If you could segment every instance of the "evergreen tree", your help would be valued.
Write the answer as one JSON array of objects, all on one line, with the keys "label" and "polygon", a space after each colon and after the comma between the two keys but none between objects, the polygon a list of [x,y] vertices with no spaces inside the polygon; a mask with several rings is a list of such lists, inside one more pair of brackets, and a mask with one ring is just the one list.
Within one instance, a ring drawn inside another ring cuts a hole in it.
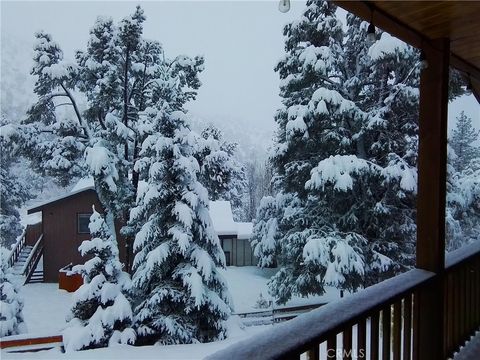
[{"label": "evergreen tree", "polygon": [[453,150],[449,145],[447,168],[447,190],[446,223],[446,251],[453,251],[470,242],[480,240],[480,156],[471,160],[463,171],[457,171],[455,165],[459,164],[458,158]]},{"label": "evergreen tree", "polygon": [[219,129],[212,125],[209,125],[202,131],[198,146],[195,156],[200,166],[200,173],[199,180],[206,188],[208,192],[210,200],[214,201],[219,200],[223,200],[230,201],[235,216],[240,220],[244,218],[241,213],[242,211],[242,198],[244,194],[246,185],[246,178],[244,168],[234,156],[237,149],[237,144],[223,140],[223,135]]},{"label": "evergreen tree", "polygon": [[472,124],[472,119],[465,115],[464,111],[462,111],[457,118],[456,125],[450,140],[450,145],[455,153],[456,157],[454,164],[457,171],[461,172],[466,170],[471,161],[477,158],[480,158],[480,146],[475,145],[475,142],[478,141],[480,134],[480,130],[475,129]]},{"label": "evergreen tree", "polygon": [[19,180],[18,176],[13,173],[12,169],[16,162],[14,151],[14,147],[10,138],[14,130],[13,126],[2,116],[0,123],[0,150],[1,154],[0,161],[0,245],[7,247],[14,244],[19,235],[21,235],[23,229],[20,223],[20,215],[18,210],[24,202],[32,197],[31,190],[27,184]]},{"label": "evergreen tree", "polygon": [[[159,109],[162,114],[165,110],[161,107],[167,104],[169,111],[181,111],[185,103],[195,98],[200,84],[198,75],[203,69],[203,57],[190,58],[182,55],[169,59],[158,41],[145,40],[142,35],[145,18],[142,8],[137,7],[134,13],[115,24],[110,18],[98,18],[90,32],[90,36],[86,50],[77,52],[75,64],[64,60],[60,46],[54,42],[51,36],[43,32],[36,34],[33,74],[36,78],[35,93],[39,97],[28,113],[28,117],[17,129],[14,136],[24,155],[32,159],[34,167],[43,173],[54,176],[59,183],[66,184],[74,177],[92,175],[100,202],[105,213],[104,220],[109,229],[102,237],[105,241],[116,240],[116,224],[125,224],[138,196],[139,173],[135,165],[141,149],[149,145],[144,143],[156,125],[149,117],[152,109]],[[103,324],[105,337],[92,339],[91,343],[71,338],[72,348],[105,346],[115,335],[110,335],[111,323],[94,321],[96,325]],[[144,224],[131,221],[121,229],[126,238],[127,254],[132,254],[128,247],[136,232]],[[92,320],[85,314],[79,321],[87,333]],[[112,260],[118,257],[118,252],[111,247]],[[84,111],[78,99],[85,99]],[[99,304],[98,311],[103,312],[105,304]],[[98,256],[99,261],[107,261],[106,257]],[[147,221],[147,218],[136,218],[137,221]],[[59,111],[67,106],[66,111]],[[130,262],[127,257],[127,267]]]},{"label": "evergreen tree", "polygon": [[0,299],[1,303],[0,310],[0,335],[1,337],[19,334],[26,332],[26,327],[23,318],[22,310],[23,308],[23,301],[19,295],[19,289],[9,267],[8,260],[10,253],[4,246],[0,245]]},{"label": "evergreen tree", "polygon": [[[270,283],[270,290],[279,302],[285,302],[293,295],[323,294],[325,284],[352,290],[378,281],[406,269],[413,264],[415,233],[415,217],[417,122],[416,109],[418,102],[418,54],[410,47],[385,33],[379,35],[372,46],[365,41],[367,24],[352,15],[347,15],[347,32],[343,32],[332,3],[321,1],[308,1],[307,8],[300,20],[286,26],[284,30],[286,55],[277,66],[281,81],[281,94],[284,106],[277,114],[278,133],[273,161],[275,166],[274,186],[283,200],[277,216],[277,261],[282,267]],[[264,226],[256,226],[255,240],[265,238]],[[269,220],[259,217],[257,225]],[[262,257],[262,248],[254,250]],[[260,207],[259,214],[268,213]]]},{"label": "evergreen tree", "polygon": [[214,341],[225,337],[224,321],[230,313],[228,292],[225,282],[218,271],[218,267],[225,267],[225,261],[220,242],[213,229],[208,210],[208,192],[197,180],[201,168],[194,156],[195,145],[198,140],[191,131],[184,113],[177,111],[164,111],[171,106],[167,103],[158,110],[151,110],[150,115],[153,130],[144,143],[137,167],[145,177],[148,184],[138,197],[136,206],[131,213],[131,223],[143,224],[137,233],[134,244],[135,253],[133,283],[136,316],[135,320],[140,343],[145,344],[159,343],[171,344]]},{"label": "evergreen tree", "polygon": [[[196,96],[196,90],[200,85],[198,74],[203,68],[203,58],[199,57],[192,59],[182,55],[172,59],[167,58],[159,42],[144,39],[142,35],[145,18],[142,8],[137,7],[134,13],[116,24],[109,18],[98,18],[90,32],[90,38],[86,50],[77,52],[75,63],[66,61],[60,48],[50,35],[43,32],[37,33],[32,74],[36,77],[35,92],[38,98],[29,111],[27,119],[17,129],[15,137],[23,154],[31,159],[36,170],[55,177],[59,183],[66,184],[74,178],[90,175],[94,177],[96,190],[106,214],[106,220],[114,235],[114,223],[126,224],[129,210],[134,205],[139,176],[133,167],[148,130],[144,114],[147,108],[165,99],[179,107]],[[167,83],[170,79],[166,74],[171,72],[177,74],[177,83]],[[86,99],[83,112],[79,99]]]},{"label": "evergreen tree", "polygon": [[135,340],[135,332],[131,327],[133,318],[131,306],[129,302],[123,294],[130,285],[129,275],[122,270],[122,265],[118,259],[118,247],[109,227],[102,216],[94,208],[90,220],[89,228],[92,238],[82,243],[79,248],[82,255],[92,257],[83,264],[74,266],[71,271],[82,274],[84,284],[74,293],[73,298],[74,303],[70,311],[69,322],[64,334],[64,343],[67,351],[82,350],[109,346],[116,343],[127,344],[133,344]]}]

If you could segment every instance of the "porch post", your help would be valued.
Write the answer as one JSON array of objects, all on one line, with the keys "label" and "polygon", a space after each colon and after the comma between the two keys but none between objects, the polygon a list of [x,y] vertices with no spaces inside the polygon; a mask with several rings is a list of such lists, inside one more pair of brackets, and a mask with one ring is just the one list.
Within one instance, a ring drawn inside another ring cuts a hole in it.
[{"label": "porch post", "polygon": [[420,83],[419,136],[418,171],[417,228],[416,264],[418,268],[434,272],[438,274],[431,285],[417,292],[415,296],[414,359],[443,359],[444,326],[443,273],[445,266],[445,221],[446,185],[448,88],[450,47],[449,39],[439,39],[423,45],[423,49],[429,66],[422,71]]}]

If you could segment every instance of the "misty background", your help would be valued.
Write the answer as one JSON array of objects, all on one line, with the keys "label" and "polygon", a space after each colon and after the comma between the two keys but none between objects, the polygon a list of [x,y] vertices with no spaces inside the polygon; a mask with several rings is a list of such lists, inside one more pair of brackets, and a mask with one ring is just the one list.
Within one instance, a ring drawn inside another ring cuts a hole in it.
[{"label": "misty background", "polygon": [[[242,158],[254,156],[265,159],[275,128],[274,115],[280,104],[278,75],[274,71],[275,64],[284,54],[283,26],[299,17],[305,6],[305,1],[293,1],[289,13],[278,12],[278,1],[60,1],[1,1],[1,110],[16,123],[33,100],[33,80],[29,75],[34,37],[34,33],[39,30],[48,31],[64,51],[65,59],[73,60],[76,49],[85,49],[91,27],[98,15],[110,16],[116,21],[133,12],[137,4],[141,4],[147,17],[144,27],[145,38],[158,40],[162,43],[167,55],[173,57],[180,54],[192,56],[201,55],[205,56],[205,70],[201,75],[202,84],[196,100],[187,105],[197,124],[213,123],[222,129],[227,137],[238,142]],[[449,105],[449,129],[454,126],[455,117],[463,110],[473,121],[475,127],[480,130],[480,106],[471,94],[456,100]]]}]

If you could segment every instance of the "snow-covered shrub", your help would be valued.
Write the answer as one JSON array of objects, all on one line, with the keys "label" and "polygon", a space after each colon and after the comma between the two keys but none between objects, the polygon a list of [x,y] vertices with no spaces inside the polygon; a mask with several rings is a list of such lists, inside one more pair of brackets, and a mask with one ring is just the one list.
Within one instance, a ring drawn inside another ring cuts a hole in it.
[{"label": "snow-covered shrub", "polygon": [[271,302],[268,301],[264,298],[262,293],[260,293],[258,298],[257,299],[255,304],[254,307],[258,309],[266,309],[270,307],[271,306]]},{"label": "snow-covered shrub", "polygon": [[23,318],[22,310],[23,308],[23,301],[19,294],[19,289],[12,274],[8,264],[8,257],[10,253],[5,247],[0,246],[0,328],[0,337],[19,334],[26,332],[26,327]]},{"label": "snow-covered shrub", "polygon": [[94,210],[90,218],[89,228],[92,236],[91,240],[84,241],[79,248],[82,255],[92,257],[82,265],[73,266],[72,272],[82,274],[84,283],[73,295],[73,305],[67,318],[68,325],[64,332],[64,339],[65,349],[69,351],[105,347],[114,344],[133,344],[137,336],[131,326],[133,317],[131,306],[124,294],[130,284],[129,275],[122,270],[122,265],[118,259],[118,249],[115,237],[107,226],[103,217]]}]

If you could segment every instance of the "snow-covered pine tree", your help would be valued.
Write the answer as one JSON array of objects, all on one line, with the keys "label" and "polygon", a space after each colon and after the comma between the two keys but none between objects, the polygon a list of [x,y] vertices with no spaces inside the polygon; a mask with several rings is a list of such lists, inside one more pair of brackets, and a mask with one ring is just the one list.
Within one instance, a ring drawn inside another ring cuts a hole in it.
[{"label": "snow-covered pine tree", "polygon": [[279,244],[277,238],[279,234],[278,227],[278,221],[279,213],[281,210],[277,203],[277,199],[280,197],[266,196],[261,199],[261,201],[257,213],[253,231],[253,235],[250,241],[252,249],[254,249],[254,255],[259,259],[258,266],[263,267],[272,267],[276,265],[276,257],[279,250],[278,248]]},{"label": "snow-covered pine tree", "polygon": [[[446,220],[446,247],[447,251],[452,251],[472,241],[480,240],[480,148],[474,144],[478,140],[479,132],[475,130],[470,119],[462,111],[459,117],[457,117],[457,123],[449,142],[449,147],[447,167],[447,197]],[[458,156],[457,151],[462,155]]]},{"label": "snow-covered pine tree", "polygon": [[450,145],[455,153],[456,157],[454,164],[457,171],[463,171],[467,168],[471,161],[477,158],[480,158],[480,146],[475,145],[480,136],[480,130],[475,129],[472,124],[472,119],[469,117],[462,111],[456,119],[456,125],[450,138]]},{"label": "snow-covered pine tree", "polygon": [[[116,24],[109,18],[98,18],[90,32],[90,37],[86,50],[77,52],[75,64],[64,60],[62,51],[49,34],[42,32],[36,34],[33,74],[36,78],[35,93],[38,97],[36,102],[28,112],[28,116],[17,129],[15,137],[24,155],[30,158],[37,171],[54,176],[59,183],[66,184],[73,178],[90,174],[94,177],[96,190],[106,214],[106,221],[115,234],[113,223],[126,224],[129,210],[134,204],[138,185],[138,174],[134,169],[134,163],[146,134],[150,131],[143,115],[146,109],[164,98],[180,107],[187,101],[195,98],[199,85],[198,74],[203,68],[203,58],[199,57],[192,59],[182,55],[172,59],[167,58],[159,42],[144,39],[142,35],[145,18],[142,8],[137,7],[134,13]],[[178,74],[178,84],[166,83],[171,79],[163,75],[170,71]],[[178,90],[173,99],[170,89],[174,87]],[[130,242],[127,237],[127,247]]]},{"label": "snow-covered pine tree", "polygon": [[[19,294],[19,290],[11,271],[8,260],[10,253],[10,251],[2,245],[0,245],[0,325],[0,337],[14,335],[26,332],[26,326],[23,319],[22,308],[23,310],[23,301]],[[4,235],[0,233],[0,237]]]},{"label": "snow-covered pine tree", "polygon": [[122,270],[122,265],[118,258],[118,248],[115,238],[111,233],[110,227],[106,224],[103,216],[93,209],[93,213],[90,218],[89,227],[92,239],[82,242],[79,248],[81,255],[91,257],[82,265],[73,266],[73,272],[82,274],[84,283],[73,295],[73,302],[68,318],[69,322],[64,332],[64,343],[66,351],[72,351],[104,347],[114,344],[133,344],[137,336],[132,328],[133,317],[130,303],[123,294],[130,285],[130,276]]},{"label": "snow-covered pine tree", "polygon": [[242,198],[244,194],[246,186],[246,180],[245,171],[243,167],[235,157],[235,153],[237,148],[237,144],[229,142],[223,139],[223,135],[219,129],[213,125],[209,125],[202,131],[196,151],[195,156],[200,166],[200,172],[199,181],[205,186],[212,201],[221,200],[230,201],[236,220],[244,220],[245,216],[242,213]]},{"label": "snow-covered pine tree", "polygon": [[[285,27],[287,56],[276,66],[281,79],[281,90],[284,106],[277,114],[278,132],[274,161],[276,173],[274,184],[280,196],[291,200],[291,206],[284,203],[282,213],[277,217],[280,270],[270,283],[270,289],[279,302],[285,302],[293,295],[322,294],[325,284],[352,290],[378,281],[408,267],[413,261],[415,233],[416,150],[417,142],[416,108],[418,101],[418,79],[417,52],[387,34],[381,34],[373,46],[365,41],[367,24],[350,14],[347,17],[347,32],[343,32],[333,4],[322,1],[309,1],[301,19]],[[266,234],[256,234],[257,239]]]},{"label": "snow-covered pine tree", "polygon": [[195,146],[198,140],[191,131],[184,112],[176,111],[165,101],[161,107],[149,111],[153,131],[144,142],[137,168],[145,177],[147,184],[137,199],[137,205],[131,212],[131,223],[143,224],[135,237],[134,248],[136,254],[134,262],[133,287],[135,303],[135,323],[140,344],[160,343],[171,344],[214,341],[226,337],[224,323],[230,312],[228,288],[217,268],[225,266],[224,255],[218,238],[212,226],[208,210],[208,192],[197,179],[201,168],[194,156]]},{"label": "snow-covered pine tree", "polygon": [[13,125],[9,124],[6,118],[2,115],[0,122],[0,219],[0,245],[7,247],[13,244],[22,232],[22,227],[20,223],[20,215],[18,210],[25,201],[32,197],[31,189],[26,183],[19,181],[19,177],[15,175],[12,171],[16,161],[14,151],[14,147],[11,140],[11,136],[15,131]]}]

